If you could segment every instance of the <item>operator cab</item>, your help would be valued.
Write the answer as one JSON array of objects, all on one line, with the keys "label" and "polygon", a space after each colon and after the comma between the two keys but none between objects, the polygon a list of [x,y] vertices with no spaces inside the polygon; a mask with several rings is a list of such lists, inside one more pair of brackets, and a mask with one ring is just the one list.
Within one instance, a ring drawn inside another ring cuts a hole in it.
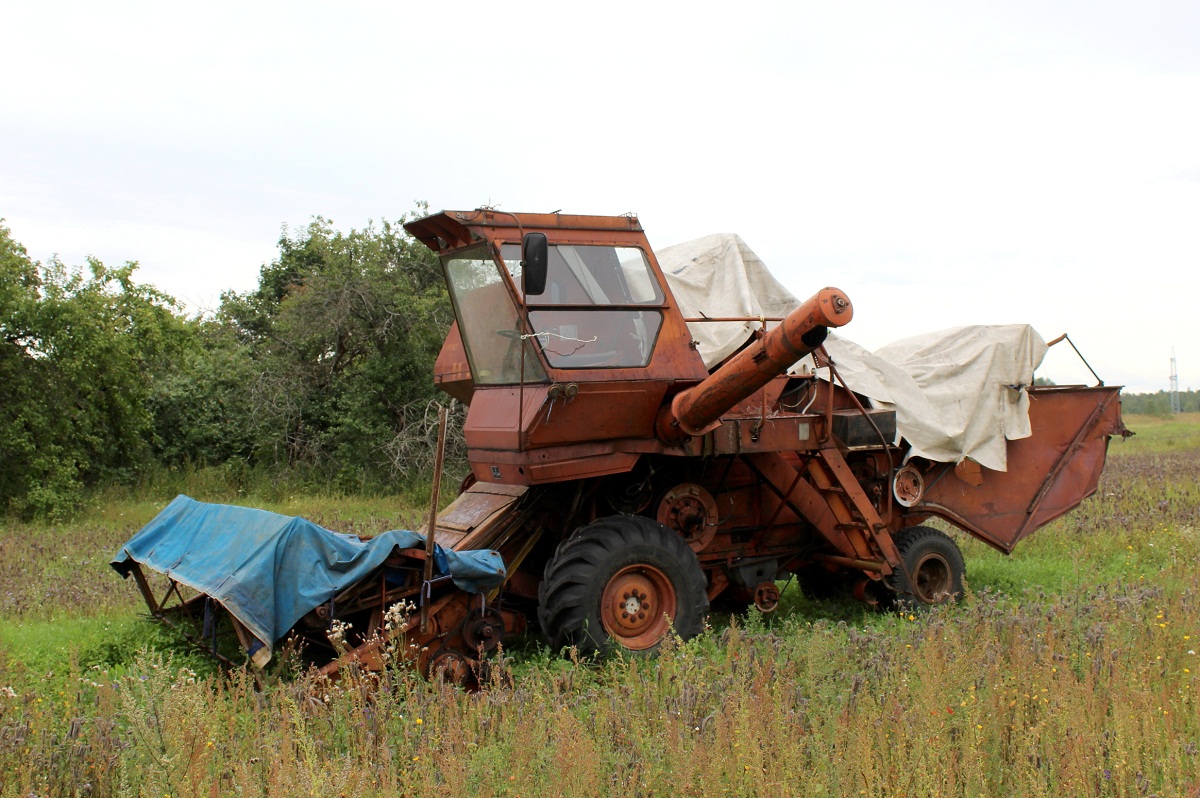
[{"label": "operator cab", "polygon": [[[643,245],[645,236],[624,234],[625,241],[615,241],[618,236],[566,235],[559,231],[551,238],[539,231],[524,233],[520,227],[486,227],[487,236],[465,236],[448,242],[439,234],[436,240],[456,313],[463,348],[475,387],[556,382],[558,371],[644,370],[651,364],[671,302]],[[585,373],[568,379],[588,379]]]}]

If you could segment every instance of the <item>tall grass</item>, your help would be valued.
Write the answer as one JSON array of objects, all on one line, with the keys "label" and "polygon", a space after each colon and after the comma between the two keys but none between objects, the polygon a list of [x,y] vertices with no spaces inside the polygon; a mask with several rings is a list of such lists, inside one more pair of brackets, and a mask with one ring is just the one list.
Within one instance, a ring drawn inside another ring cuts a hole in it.
[{"label": "tall grass", "polygon": [[[19,527],[0,544],[0,641],[0,796],[425,795],[1200,796],[1200,611],[1200,419],[1129,421],[1143,435],[1115,445],[1100,491],[1079,510],[1029,539],[1009,559],[965,540],[970,590],[962,605],[921,614],[875,613],[858,605],[810,600],[789,588],[780,615],[737,617],[687,643],[674,643],[655,660],[625,659],[582,665],[532,646],[507,654],[492,671],[490,688],[475,696],[397,672],[330,685],[308,674],[216,674],[138,619],[136,589],[103,570],[113,548],[149,515],[115,501],[92,520],[67,527]],[[392,526],[404,511],[376,498],[355,504],[297,498],[297,511],[357,528]]]}]

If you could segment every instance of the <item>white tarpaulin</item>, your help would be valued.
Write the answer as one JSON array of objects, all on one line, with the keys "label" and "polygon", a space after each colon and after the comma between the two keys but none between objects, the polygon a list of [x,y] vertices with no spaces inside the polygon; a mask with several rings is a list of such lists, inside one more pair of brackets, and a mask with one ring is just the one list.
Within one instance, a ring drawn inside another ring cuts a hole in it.
[{"label": "white tarpaulin", "polygon": [[[799,305],[799,301],[775,279],[763,263],[738,236],[731,234],[715,234],[659,250],[655,254],[685,318],[752,317],[784,317]],[[753,330],[761,328],[759,321],[747,322],[697,322],[689,325],[706,367],[711,369],[743,345]]]},{"label": "white tarpaulin", "polygon": [[[1027,388],[1048,347],[1030,325],[961,327],[907,338],[871,352],[833,333],[824,345],[849,388],[870,398],[872,406],[896,410],[898,434],[911,445],[910,455],[942,462],[959,462],[967,457],[992,470],[1006,471],[1006,441],[1030,436]],[[768,272],[765,266],[736,235],[716,234],[655,252],[686,317],[782,317],[801,303]],[[759,322],[697,322],[689,325],[707,367],[712,368],[743,345]]]}]

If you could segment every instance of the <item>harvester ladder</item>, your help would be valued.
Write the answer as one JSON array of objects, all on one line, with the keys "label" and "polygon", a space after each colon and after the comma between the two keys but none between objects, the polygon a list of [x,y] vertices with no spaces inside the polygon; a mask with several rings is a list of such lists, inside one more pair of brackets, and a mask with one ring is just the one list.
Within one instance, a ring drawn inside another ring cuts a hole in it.
[{"label": "harvester ladder", "polygon": [[842,529],[848,533],[852,530],[860,536],[864,543],[870,541],[871,557],[877,552],[891,568],[900,565],[900,557],[886,525],[835,444],[830,440],[819,449],[817,456],[807,458],[807,469],[818,489],[829,501]]}]

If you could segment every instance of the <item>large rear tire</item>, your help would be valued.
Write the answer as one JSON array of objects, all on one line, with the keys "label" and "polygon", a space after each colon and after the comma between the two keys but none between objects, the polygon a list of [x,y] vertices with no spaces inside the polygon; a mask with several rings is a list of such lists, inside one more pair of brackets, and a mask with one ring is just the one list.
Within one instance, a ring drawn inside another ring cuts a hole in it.
[{"label": "large rear tire", "polygon": [[939,530],[929,527],[918,526],[901,529],[893,538],[904,567],[895,571],[888,579],[894,591],[893,600],[904,606],[929,606],[957,601],[962,596],[965,565],[960,550],[951,538]]},{"label": "large rear tire", "polygon": [[620,515],[600,519],[578,530],[560,545],[546,566],[539,592],[538,618],[554,650],[573,645],[581,655],[605,654],[622,649],[638,655],[655,651],[672,628],[684,640],[701,632],[708,607],[706,580],[695,554],[678,534],[656,522],[642,516]]}]

